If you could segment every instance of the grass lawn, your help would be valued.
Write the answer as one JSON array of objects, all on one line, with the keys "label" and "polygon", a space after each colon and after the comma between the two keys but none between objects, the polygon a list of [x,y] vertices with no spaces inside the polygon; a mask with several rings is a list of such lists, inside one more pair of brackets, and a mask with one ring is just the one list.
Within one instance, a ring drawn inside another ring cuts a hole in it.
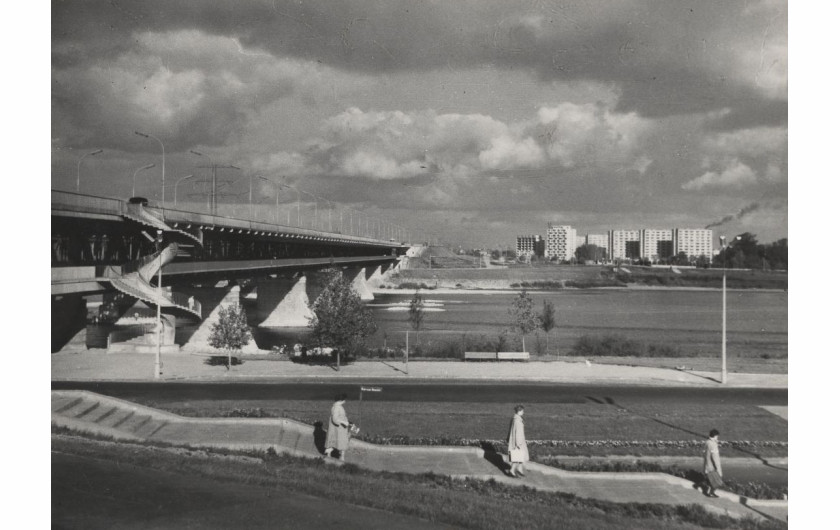
[{"label": "grass lawn", "polygon": [[[147,495],[185,478],[190,478],[198,492],[205,483],[239,485],[252,497],[238,525],[264,528],[273,503],[268,497],[300,494],[327,499],[323,512],[331,511],[335,502],[348,507],[365,507],[411,517],[420,523],[432,521],[461,528],[492,529],[527,528],[623,529],[628,528],[665,529],[720,528],[783,528],[783,524],[771,521],[737,520],[708,513],[697,505],[676,507],[650,504],[622,504],[582,499],[574,495],[540,492],[522,486],[516,487],[475,480],[455,480],[429,474],[420,476],[363,470],[351,465],[341,467],[326,465],[323,461],[273,455],[252,456],[91,440],[79,437],[53,434],[52,454],[94,459],[98,462],[115,463],[127,488],[135,488],[138,477],[153,471],[169,473],[169,480],[157,473],[158,484],[136,498],[120,501],[114,491],[109,490],[106,473],[93,466],[82,479],[89,494],[77,496],[74,503],[61,504],[71,492],[54,486],[52,498],[54,514],[58,503],[65,518],[81,525],[93,522],[94,526],[107,527],[120,510],[138,509],[133,504],[148,503]],[[185,527],[204,521],[203,527],[222,527],[238,522],[221,510],[214,525],[200,510],[184,511],[173,505],[180,526]],[[295,526],[294,521],[272,521],[279,527],[313,527],[311,519]],[[190,490],[173,492],[185,502],[194,502]]]}]

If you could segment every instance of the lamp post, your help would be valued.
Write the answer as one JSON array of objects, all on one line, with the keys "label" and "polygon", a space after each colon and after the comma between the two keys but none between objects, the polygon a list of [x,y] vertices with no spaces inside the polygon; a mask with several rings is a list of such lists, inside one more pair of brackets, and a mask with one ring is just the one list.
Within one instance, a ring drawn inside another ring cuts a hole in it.
[{"label": "lamp post", "polygon": [[76,192],[79,193],[80,189],[80,166],[83,159],[87,156],[93,156],[97,154],[104,152],[102,149],[97,149],[97,150],[83,154],[79,159],[77,165],[77,175],[76,188]]},{"label": "lamp post", "polygon": [[175,185],[174,188],[174,207],[177,207],[177,190],[178,184],[184,180],[192,178],[195,175],[191,174],[177,180]]},{"label": "lamp post", "polygon": [[162,172],[161,195],[161,208],[165,207],[165,149],[164,145],[160,139],[153,135],[146,133],[135,131],[135,134],[147,138],[151,138],[155,140],[160,144],[162,151]]},{"label": "lamp post", "polygon": [[163,238],[163,234],[162,230],[158,229],[155,241],[158,252],[159,265],[158,272],[157,293],[158,297],[157,304],[156,320],[157,332],[157,345],[154,369],[154,379],[159,381],[161,373],[161,350],[162,336],[164,328],[161,318],[162,281],[162,255],[161,246]]},{"label": "lamp post", "polygon": [[[727,320],[726,311],[727,313],[726,294],[726,252],[730,247],[726,242],[726,237],[722,234],[719,238],[721,247],[723,268],[722,287],[722,323],[721,368],[721,383],[726,385],[727,379],[726,356],[727,355],[726,348]],[[735,240],[740,241],[742,236],[736,236]]]},{"label": "lamp post", "polygon": [[210,191],[208,194],[208,212],[213,213],[213,201],[212,199],[215,188],[216,178],[216,168],[215,164],[213,160],[210,156],[198,151],[194,150],[189,150],[192,154],[208,158],[210,162],[212,174],[211,175],[211,184]]},{"label": "lamp post", "polygon": [[136,195],[136,189],[135,185],[136,181],[136,176],[138,172],[143,170],[148,169],[155,167],[154,163],[144,166],[139,168],[134,171],[132,178],[132,188],[131,197],[137,196]]}]

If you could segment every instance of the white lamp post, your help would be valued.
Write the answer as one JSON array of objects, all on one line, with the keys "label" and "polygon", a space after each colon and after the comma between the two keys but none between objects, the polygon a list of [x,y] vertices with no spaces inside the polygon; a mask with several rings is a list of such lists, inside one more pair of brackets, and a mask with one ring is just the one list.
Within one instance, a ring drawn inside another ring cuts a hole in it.
[{"label": "white lamp post", "polygon": [[186,176],[179,179],[176,183],[174,187],[174,207],[177,207],[177,190],[178,184],[184,180],[192,178],[195,175],[191,174]]},{"label": "white lamp post", "polygon": [[158,228],[156,240],[155,240],[159,255],[159,261],[157,293],[158,297],[157,304],[157,317],[156,321],[157,331],[157,345],[154,369],[154,379],[159,381],[161,373],[161,346],[164,327],[161,318],[161,306],[160,304],[162,296],[162,254],[161,245],[163,238],[163,231]]},{"label": "white lamp post", "polygon": [[79,159],[77,165],[77,173],[76,192],[79,193],[80,189],[80,166],[83,159],[87,156],[93,156],[97,154],[104,152],[102,149],[97,149],[97,150],[83,154]]},{"label": "white lamp post", "polygon": [[155,136],[147,133],[143,133],[135,130],[135,134],[147,138],[151,138],[155,140],[160,144],[162,151],[162,173],[161,196],[161,208],[165,207],[165,148],[161,140]]},{"label": "white lamp post", "polygon": [[136,195],[136,189],[135,185],[136,181],[136,176],[138,172],[143,170],[148,169],[155,167],[154,163],[144,166],[139,168],[134,171],[132,178],[132,188],[131,197],[135,197]]},{"label": "white lamp post", "polygon": [[[721,383],[725,385],[727,381],[726,352],[727,317],[726,314],[727,310],[726,301],[726,250],[730,247],[726,243],[726,237],[722,235],[719,237],[721,247],[723,268],[722,289],[722,334],[721,357],[722,364],[721,369]],[[740,241],[742,236],[736,236],[735,240]]]}]

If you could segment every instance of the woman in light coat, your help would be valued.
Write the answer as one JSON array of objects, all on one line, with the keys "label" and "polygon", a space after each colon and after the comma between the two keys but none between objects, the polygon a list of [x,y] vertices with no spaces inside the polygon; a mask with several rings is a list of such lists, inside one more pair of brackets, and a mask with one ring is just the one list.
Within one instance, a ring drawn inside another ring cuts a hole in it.
[{"label": "woman in light coat", "polygon": [[515,413],[511,421],[509,434],[508,447],[511,467],[507,474],[514,477],[521,476],[525,476],[524,469],[525,462],[529,461],[529,453],[525,437],[523,416],[524,412],[524,407],[518,404],[515,408]]},{"label": "woman in light coat", "polygon": [[704,466],[704,473],[706,476],[709,487],[708,494],[709,497],[718,497],[715,492],[719,487],[723,486],[722,475],[722,470],[720,460],[718,443],[719,433],[716,429],[711,429],[709,436],[705,443]]},{"label": "woman in light coat", "polygon": [[339,451],[339,460],[344,461],[344,454],[349,444],[350,432],[351,424],[348,419],[344,408],[344,404],[347,398],[346,394],[337,395],[331,410],[329,424],[327,433],[325,457],[331,456],[333,450]]}]

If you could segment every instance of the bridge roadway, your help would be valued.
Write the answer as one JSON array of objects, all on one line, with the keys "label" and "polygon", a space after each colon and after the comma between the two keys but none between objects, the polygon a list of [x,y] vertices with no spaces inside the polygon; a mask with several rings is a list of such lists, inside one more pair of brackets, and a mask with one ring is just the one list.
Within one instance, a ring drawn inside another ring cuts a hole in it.
[{"label": "bridge roadway", "polygon": [[[145,205],[144,209],[151,224],[157,219],[172,230],[190,234],[219,247],[218,242],[230,243],[273,245],[263,251],[283,255],[264,259],[246,254],[223,255],[211,252],[201,254],[182,250],[173,262],[165,264],[161,274],[166,285],[227,279],[239,279],[325,268],[331,265],[361,267],[393,264],[408,248],[406,244],[355,234],[345,234],[200,213]],[[148,238],[154,234],[154,226],[131,221],[128,201],[52,190],[53,243],[52,296],[101,293],[112,289],[103,273],[106,265],[122,265],[144,251],[154,250]],[[127,238],[136,248],[126,255],[124,242]],[[111,249],[107,249],[109,238]]]}]

